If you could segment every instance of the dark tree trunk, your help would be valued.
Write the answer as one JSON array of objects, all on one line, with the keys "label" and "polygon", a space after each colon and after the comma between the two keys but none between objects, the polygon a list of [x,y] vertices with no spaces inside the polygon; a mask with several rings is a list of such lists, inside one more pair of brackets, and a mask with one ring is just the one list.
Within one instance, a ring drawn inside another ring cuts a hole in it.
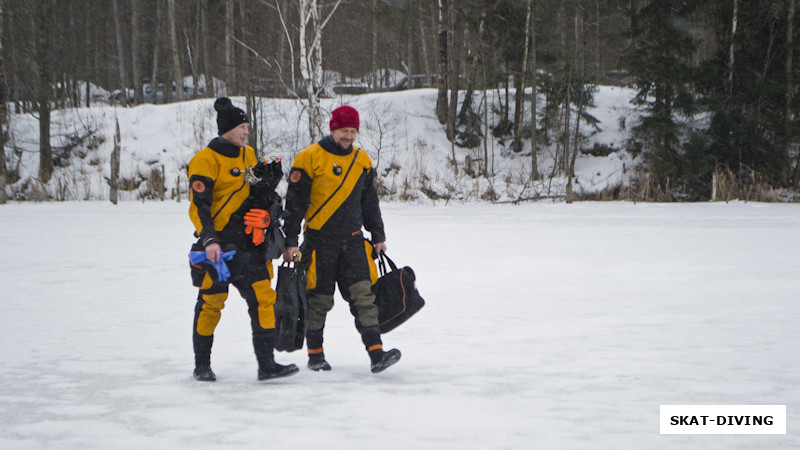
[{"label": "dark tree trunk", "polygon": [[127,106],[128,102],[127,89],[128,85],[127,80],[127,75],[125,67],[125,59],[123,45],[123,40],[120,23],[118,0],[113,0],[112,4],[114,17],[116,39],[118,58],[119,82],[120,88],[121,90],[119,103],[124,106]]},{"label": "dark tree trunk", "polygon": [[5,144],[7,140],[8,112],[7,107],[7,86],[4,61],[3,34],[3,13],[4,1],[0,0],[0,204],[5,204],[7,200],[5,191],[7,181],[6,172],[5,149]]},{"label": "dark tree trunk", "polygon": [[177,38],[175,7],[175,0],[167,0],[167,11],[170,45],[173,63],[173,74],[177,101],[184,101],[183,80],[181,70],[180,57],[180,53],[178,49]]},{"label": "dark tree trunk", "polygon": [[39,128],[40,152],[38,178],[40,183],[45,184],[50,181],[54,169],[50,139],[50,115],[51,107],[50,103],[51,97],[50,93],[52,72],[50,53],[51,33],[54,20],[55,8],[53,0],[38,0],[36,6],[35,20],[36,38],[35,62],[37,67],[37,97],[39,117]]},{"label": "dark tree trunk", "polygon": [[200,0],[200,12],[202,51],[202,66],[204,70],[205,84],[205,96],[213,98],[216,97],[215,88],[211,71],[211,60],[209,56],[209,50],[208,35],[209,31],[208,24],[208,0]]},{"label": "dark tree trunk", "polygon": [[[151,100],[153,104],[159,103],[158,96],[158,84],[157,77],[158,75],[159,59],[161,49],[161,45],[160,37],[162,33],[156,32],[153,37],[153,53],[152,74],[150,79],[151,91]],[[155,0],[156,17],[154,29],[160,30],[162,19],[162,0]],[[166,97],[172,95],[165,85],[163,92],[164,97],[162,100],[164,102],[168,101]]]},{"label": "dark tree trunk", "polygon": [[438,28],[439,61],[438,66],[438,77],[437,81],[438,93],[436,109],[436,113],[438,121],[443,125],[447,123],[448,109],[447,89],[448,57],[447,32],[448,0],[439,0],[438,17],[439,17]]},{"label": "dark tree trunk", "polygon": [[463,23],[463,18],[461,9],[460,0],[452,0],[452,5],[453,40],[451,49],[450,91],[450,101],[448,111],[447,137],[451,142],[455,142],[456,130],[456,121],[458,102],[460,68],[461,50],[463,43],[464,30]]},{"label": "dark tree trunk", "polygon": [[139,5],[139,0],[131,0],[131,5],[132,9],[131,16],[131,58],[133,82],[134,94],[134,104],[141,104],[143,100],[142,95],[142,91],[141,62],[139,56],[139,51],[141,38],[140,33],[140,19],[141,13]]}]

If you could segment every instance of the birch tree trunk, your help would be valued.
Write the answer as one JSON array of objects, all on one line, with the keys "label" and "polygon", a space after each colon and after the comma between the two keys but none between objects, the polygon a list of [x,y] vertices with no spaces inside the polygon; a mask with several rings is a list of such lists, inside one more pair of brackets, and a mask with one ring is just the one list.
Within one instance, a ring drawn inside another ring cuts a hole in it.
[{"label": "birch tree trunk", "polygon": [[438,91],[436,110],[437,118],[442,125],[447,123],[448,106],[447,91],[448,55],[447,32],[448,0],[438,0],[438,40],[439,52],[438,75],[437,83]]},{"label": "birch tree trunk", "polygon": [[134,96],[134,104],[142,104],[142,91],[141,62],[139,56],[140,38],[140,18],[141,14],[139,0],[131,0],[131,5],[132,9],[131,16],[131,56]]},{"label": "birch tree trunk", "polygon": [[734,74],[735,52],[735,41],[738,23],[739,7],[739,0],[733,0],[733,14],[732,18],[730,39],[729,54],[728,80],[728,94],[733,96],[733,80]]},{"label": "birch tree trunk", "polygon": [[298,0],[300,19],[300,53],[301,75],[303,77],[308,103],[307,102],[309,121],[309,137],[315,142],[323,138],[322,113],[319,97],[323,87],[322,48],[322,33],[325,26],[342,1],[338,0],[323,21],[321,6],[318,0]]},{"label": "birch tree trunk", "polygon": [[184,101],[183,81],[180,64],[180,55],[177,42],[176,29],[175,4],[175,0],[167,0],[167,11],[170,42],[173,64],[173,72],[176,96],[178,101]]},{"label": "birch tree trunk", "polygon": [[[315,39],[313,35],[318,26],[318,5],[316,0],[299,0],[300,16],[301,25],[299,29],[300,57],[300,67],[307,100],[308,118],[308,127],[310,139],[315,143],[322,138],[320,102],[316,94],[316,89],[314,77],[315,71],[313,67],[315,54],[314,47],[314,43]],[[312,35],[309,42],[308,34],[310,30]]]},{"label": "birch tree trunk", "polygon": [[423,18],[427,16],[423,13],[425,12],[422,1],[418,2],[419,8],[419,17],[418,21],[419,31],[419,35],[421,43],[422,58],[424,67],[424,72],[426,76],[430,76],[431,72],[429,67],[428,54],[427,42]]},{"label": "birch tree trunk", "polygon": [[121,30],[119,15],[118,0],[113,0],[112,3],[116,35],[116,40],[118,56],[118,67],[120,79],[119,80],[121,88],[120,100],[120,104],[124,106],[128,106],[127,91],[127,85],[128,87],[125,65],[125,59],[123,45],[123,40]]}]

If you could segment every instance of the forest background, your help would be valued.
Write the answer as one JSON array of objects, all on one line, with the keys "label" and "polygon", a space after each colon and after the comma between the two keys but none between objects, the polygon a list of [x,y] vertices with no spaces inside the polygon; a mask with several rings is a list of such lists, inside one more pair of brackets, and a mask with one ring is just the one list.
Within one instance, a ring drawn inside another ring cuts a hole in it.
[{"label": "forest background", "polygon": [[[456,157],[456,148],[486,149],[490,140],[527,159],[527,176],[531,182],[549,177],[565,180],[564,196],[571,201],[576,156],[581,152],[601,156],[623,151],[638,163],[626,180],[592,197],[666,201],[714,199],[718,185],[730,186],[738,198],[796,200],[800,179],[798,117],[799,108],[796,0],[660,0],[437,0],[34,0],[23,2],[0,0],[0,167],[0,203],[10,199],[59,199],[48,186],[55,168],[72,158],[76,148],[91,148],[100,137],[90,128],[76,129],[52,146],[51,112],[111,102],[123,107],[226,95],[244,97],[253,125],[251,143],[258,148],[263,128],[256,119],[264,98],[291,98],[299,104],[297,120],[306,124],[309,141],[322,135],[325,123],[322,98],[400,89],[403,82],[436,88],[435,115],[451,147],[450,166],[478,178],[489,176],[489,158],[466,161]],[[585,129],[598,120],[589,113],[599,86],[631,87],[635,116],[620,116],[619,128],[627,131],[625,144],[617,148],[589,146]],[[18,168],[23,150],[14,146],[8,132],[19,115],[32,115],[38,121],[38,171],[27,181]],[[494,90],[491,105],[484,92]],[[551,161],[539,161],[546,149]]]}]

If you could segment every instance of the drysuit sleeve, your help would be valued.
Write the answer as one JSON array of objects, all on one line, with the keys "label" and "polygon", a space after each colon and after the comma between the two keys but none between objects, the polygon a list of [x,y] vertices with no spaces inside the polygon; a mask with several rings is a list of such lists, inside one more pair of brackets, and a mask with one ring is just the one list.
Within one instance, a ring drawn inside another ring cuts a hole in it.
[{"label": "drysuit sleeve", "polygon": [[364,228],[371,233],[372,243],[378,243],[385,242],[386,238],[382,218],[377,191],[374,169],[368,169],[367,176],[364,185],[361,201],[361,205],[364,224]]},{"label": "drysuit sleeve", "polygon": [[286,197],[286,205],[284,219],[284,231],[286,235],[285,247],[298,247],[298,238],[301,228],[301,223],[310,204],[310,198],[312,183],[312,179],[303,168],[293,166],[290,173]]},{"label": "drysuit sleeve", "polygon": [[211,212],[211,206],[213,199],[213,194],[214,181],[210,178],[198,175],[193,175],[190,177],[191,195],[191,202],[192,202],[190,214],[201,243],[204,247],[213,242],[219,242],[215,228]]}]

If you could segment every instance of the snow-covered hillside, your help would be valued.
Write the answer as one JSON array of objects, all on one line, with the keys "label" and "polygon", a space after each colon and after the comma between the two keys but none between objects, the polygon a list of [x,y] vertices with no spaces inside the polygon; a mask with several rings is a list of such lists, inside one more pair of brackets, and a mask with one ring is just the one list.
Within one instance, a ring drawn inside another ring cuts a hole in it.
[{"label": "snow-covered hillside", "polygon": [[[12,116],[7,163],[15,175],[8,188],[9,196],[16,199],[99,200],[108,198],[109,165],[117,120],[121,131],[121,171],[123,200],[154,196],[163,174],[168,199],[176,194],[176,185],[186,192],[185,166],[191,156],[217,134],[212,98],[164,105],[142,105],[130,108],[97,104],[86,108],[53,111],[51,141],[60,162],[50,182],[42,186],[36,179],[38,168],[38,121],[31,115]],[[539,152],[539,172],[546,176],[539,183],[528,183],[530,172],[530,147],[528,142],[520,154],[514,153],[490,137],[486,150],[491,177],[473,177],[464,162],[471,160],[475,173],[484,158],[484,148],[470,149],[455,148],[458,171],[452,167],[452,148],[435,116],[436,91],[431,88],[324,99],[322,105],[327,113],[341,104],[348,104],[360,110],[362,124],[358,144],[368,151],[380,172],[384,198],[425,202],[432,198],[446,198],[456,201],[483,201],[491,190],[499,201],[542,195],[563,194],[566,181],[563,177],[550,179],[554,151],[546,147]],[[259,149],[263,155],[283,156],[287,167],[298,151],[310,144],[303,104],[297,100],[263,98],[253,118],[260,126]],[[586,128],[587,140],[582,147],[591,147],[596,143],[619,149],[625,137],[619,131],[619,117],[629,114],[632,91],[617,87],[600,87],[591,113],[600,120],[600,132]],[[636,164],[626,152],[620,151],[603,158],[580,154],[576,164],[576,192],[595,192],[622,182],[625,170]],[[489,106],[496,105],[497,91],[488,91]],[[245,108],[244,98],[233,98],[235,105]],[[480,103],[482,95],[479,91],[474,98]],[[498,120],[490,115],[490,126]]]}]

